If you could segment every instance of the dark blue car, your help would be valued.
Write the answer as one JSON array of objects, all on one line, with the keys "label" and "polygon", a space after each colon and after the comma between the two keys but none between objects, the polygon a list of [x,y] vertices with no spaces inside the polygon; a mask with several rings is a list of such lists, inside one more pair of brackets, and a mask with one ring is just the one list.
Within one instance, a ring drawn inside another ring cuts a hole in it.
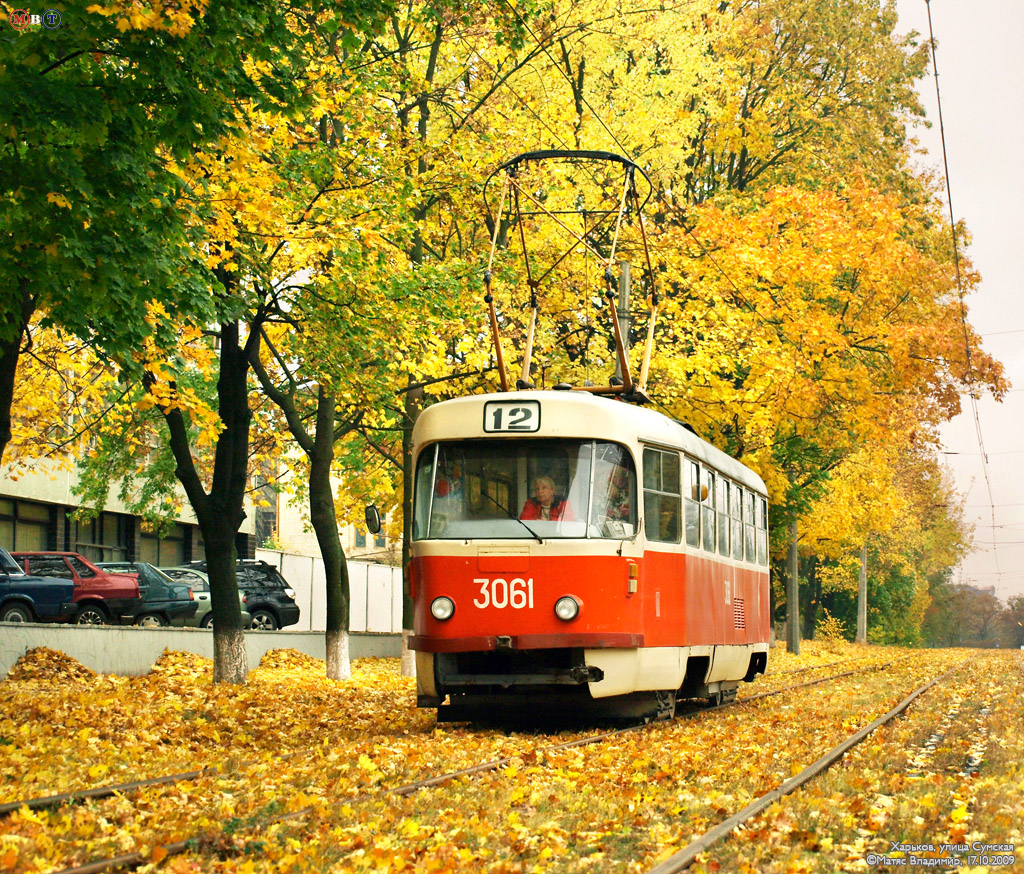
[{"label": "dark blue car", "polygon": [[0,622],[42,622],[46,621],[71,622],[78,613],[78,605],[73,602],[74,584],[72,580],[26,574],[6,550],[0,547]]},{"label": "dark blue car", "polygon": [[134,624],[147,627],[182,626],[196,613],[198,605],[191,587],[176,583],[165,574],[147,562],[98,562],[97,567],[116,573],[136,576],[143,601],[135,614]]}]

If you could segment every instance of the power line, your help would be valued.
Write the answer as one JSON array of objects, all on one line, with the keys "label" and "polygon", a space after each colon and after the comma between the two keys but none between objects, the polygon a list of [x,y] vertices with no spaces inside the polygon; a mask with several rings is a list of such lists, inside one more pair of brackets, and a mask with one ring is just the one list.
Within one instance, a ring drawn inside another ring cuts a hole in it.
[{"label": "power line", "polygon": [[[965,295],[961,272],[955,220],[951,191],[951,186],[940,91],[935,42],[930,5],[930,0],[925,0],[929,27],[929,44],[932,58],[943,165],[947,194],[954,263],[965,352],[966,374],[968,393],[981,455],[983,474],[989,498],[989,506],[993,528],[995,524],[995,505],[980,419],[978,411],[968,328],[966,316]],[[1001,571],[994,536],[992,537],[993,557],[998,573]]]},{"label": "power line", "polygon": [[[554,67],[566,80],[571,88],[575,89],[575,84],[569,74],[561,67],[559,63],[525,20],[511,0],[505,0],[506,3],[523,26],[542,50]],[[625,157],[632,161],[632,157],[600,115],[594,110],[581,89],[578,95],[581,101],[589,110],[593,116],[604,129]]]},{"label": "power line", "polygon": [[[684,223],[683,228],[704,254],[732,287],[741,305],[767,326],[772,327],[781,340],[789,342],[789,339],[779,325],[765,318],[747,298],[733,279],[712,254],[696,236],[691,228]],[[516,8],[512,0],[504,0],[537,45],[544,53],[554,67],[575,91],[575,84],[568,73],[561,66]],[[589,110],[593,116],[615,143],[625,157],[632,161],[632,156],[593,107],[581,91],[579,95],[580,100]],[[561,139],[540,117],[525,100],[513,91],[514,95],[527,107],[556,138],[561,143]]]}]

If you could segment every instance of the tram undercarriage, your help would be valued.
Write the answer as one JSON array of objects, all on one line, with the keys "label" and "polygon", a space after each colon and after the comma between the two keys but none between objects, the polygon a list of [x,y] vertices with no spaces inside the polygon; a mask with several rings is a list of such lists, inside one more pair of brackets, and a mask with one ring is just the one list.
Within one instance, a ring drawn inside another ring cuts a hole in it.
[{"label": "tram undercarriage", "polygon": [[[671,718],[678,704],[688,700],[697,705],[716,705],[735,699],[738,683],[763,673],[767,658],[767,647],[720,647],[682,648],[678,647],[612,651],[575,648],[444,653],[417,653],[419,707],[436,707],[439,722],[534,718],[538,720]],[[676,656],[678,669],[663,670],[669,656]],[[645,661],[649,663],[663,667],[657,674],[642,667]],[[624,677],[622,665],[629,665],[630,675]]]}]

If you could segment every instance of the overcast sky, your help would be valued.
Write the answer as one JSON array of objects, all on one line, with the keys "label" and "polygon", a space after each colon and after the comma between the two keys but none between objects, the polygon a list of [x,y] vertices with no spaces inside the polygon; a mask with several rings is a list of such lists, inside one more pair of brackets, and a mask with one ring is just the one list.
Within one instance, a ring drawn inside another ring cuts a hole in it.
[{"label": "overcast sky", "polygon": [[[946,458],[960,490],[967,494],[968,518],[976,524],[974,553],[963,562],[957,577],[978,586],[994,586],[1000,598],[1024,593],[1024,296],[1020,277],[1024,218],[1024,168],[1020,157],[1024,143],[1024,60],[1019,43],[1024,29],[1024,0],[931,0],[931,19],[937,46],[937,65],[954,215],[965,221],[974,239],[967,252],[982,277],[980,288],[968,298],[969,320],[983,336],[984,348],[1003,362],[1012,389],[1002,404],[986,399],[977,402],[978,426],[967,398],[963,401],[964,413],[942,430]],[[941,170],[942,157],[934,77],[930,76],[921,86],[922,99],[933,128],[918,133],[928,152],[927,163]],[[897,0],[901,31],[915,30],[928,39],[928,4],[923,0]],[[979,444],[979,430],[988,462],[987,482]]]}]

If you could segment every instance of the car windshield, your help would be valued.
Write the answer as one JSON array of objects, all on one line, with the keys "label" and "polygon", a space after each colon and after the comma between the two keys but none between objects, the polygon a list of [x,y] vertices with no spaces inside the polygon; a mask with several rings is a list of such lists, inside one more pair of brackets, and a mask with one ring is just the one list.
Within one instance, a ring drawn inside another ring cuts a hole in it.
[{"label": "car windshield", "polygon": [[629,538],[638,530],[635,465],[627,448],[616,443],[584,440],[508,440],[496,439],[437,444],[422,451],[417,464],[413,539],[482,539]]},{"label": "car windshield", "polygon": [[8,574],[24,574],[24,570],[13,558],[6,550],[0,547],[0,572]]}]

